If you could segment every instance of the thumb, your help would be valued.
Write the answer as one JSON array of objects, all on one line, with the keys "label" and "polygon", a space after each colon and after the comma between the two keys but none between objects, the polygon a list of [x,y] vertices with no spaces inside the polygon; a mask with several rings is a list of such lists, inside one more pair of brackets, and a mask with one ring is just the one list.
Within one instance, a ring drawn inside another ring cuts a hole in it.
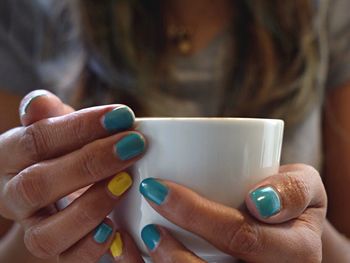
[{"label": "thumb", "polygon": [[74,111],[73,108],[63,103],[57,96],[50,92],[46,90],[35,90],[26,95],[21,101],[19,109],[20,119],[23,126],[27,126],[33,123],[43,119],[64,115]]},{"label": "thumb", "polygon": [[295,164],[291,165],[285,165],[280,168],[279,174],[269,177],[256,185],[247,195],[245,200],[249,212],[256,218],[266,223],[272,223],[272,224],[285,222],[298,217],[308,208],[320,208],[312,210],[313,212],[320,211],[325,215],[327,203],[327,199],[324,187],[321,178],[316,170],[309,166],[301,164]]}]

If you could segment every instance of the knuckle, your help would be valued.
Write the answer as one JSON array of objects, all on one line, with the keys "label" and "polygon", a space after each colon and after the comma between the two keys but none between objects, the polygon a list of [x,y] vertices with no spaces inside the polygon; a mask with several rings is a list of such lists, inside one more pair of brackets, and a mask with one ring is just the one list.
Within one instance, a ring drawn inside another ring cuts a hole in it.
[{"label": "knuckle", "polygon": [[317,207],[321,207],[323,208],[327,207],[328,200],[327,197],[326,189],[319,172],[313,167],[308,165],[305,165],[305,176],[312,178],[312,181],[314,185],[313,187],[309,186],[308,189],[310,197],[309,196],[310,200],[312,197],[311,193],[312,189],[310,188],[317,189],[318,191],[318,195],[317,193],[318,198],[313,200],[314,202],[313,206]]},{"label": "knuckle", "polygon": [[306,176],[310,176],[317,179],[321,180],[321,177],[317,169],[312,166],[305,164],[300,164],[297,166]]},{"label": "knuckle", "polygon": [[79,162],[81,168],[84,175],[84,177],[88,177],[90,180],[90,182],[95,182],[99,180],[103,177],[103,168],[100,163],[97,159],[98,153],[97,155],[95,150],[94,152],[89,146],[84,146],[83,149]]},{"label": "knuckle", "polygon": [[51,239],[49,235],[42,234],[44,233],[42,232],[40,227],[30,227],[25,233],[24,238],[24,242],[28,250],[35,256],[39,258],[45,259],[48,258],[58,255],[57,246],[55,246],[53,239]]},{"label": "knuckle", "polygon": [[24,133],[21,139],[21,143],[22,143],[25,150],[31,160],[35,161],[39,161],[43,159],[48,148],[48,144],[47,139],[49,136],[44,136],[44,131],[42,126],[38,124],[34,124],[29,126],[24,129]]},{"label": "knuckle", "polygon": [[80,225],[83,221],[85,227],[89,227],[93,228],[103,221],[103,220],[112,210],[116,203],[112,200],[105,200],[101,202],[105,197],[104,189],[100,192],[95,192],[93,196],[89,196],[84,200],[80,200],[74,204],[73,204],[71,212],[72,221],[77,225]]},{"label": "knuckle", "polygon": [[[88,130],[88,128],[89,122],[85,121],[87,120],[82,118],[75,112],[71,114],[72,122],[71,120],[66,124],[69,125],[69,129],[70,129],[75,140],[79,144],[85,144],[87,140],[88,141],[93,138],[84,138],[89,135],[86,131]],[[90,135],[93,136],[93,134]]]},{"label": "knuckle", "polygon": [[169,215],[170,217],[172,213],[174,215],[178,214],[182,214],[187,216],[179,218],[179,222],[182,224],[187,226],[192,229],[196,229],[200,224],[199,223],[200,220],[199,215],[201,215],[203,206],[206,206],[205,201],[202,200],[204,199],[193,199],[193,202],[189,205],[185,203],[177,200],[181,200],[182,196],[178,193],[175,190],[172,195],[173,200],[172,204],[171,211],[164,211],[164,215]]},{"label": "knuckle", "polygon": [[81,222],[84,222],[84,225],[89,226],[93,226],[99,223],[103,218],[100,213],[100,209],[97,209],[84,204],[81,204],[81,205],[77,210],[74,217],[74,221],[78,224],[81,224]]},{"label": "knuckle", "polygon": [[239,227],[236,226],[232,227],[232,230],[228,231],[228,239],[227,246],[226,250],[227,250],[229,254],[243,256],[252,256],[258,254],[263,248],[263,243],[259,235],[258,227],[252,224],[246,223],[248,222],[243,221]]},{"label": "knuckle", "polygon": [[309,185],[303,180],[302,180],[300,176],[295,176],[291,174],[287,174],[285,178],[285,180],[286,180],[284,184],[286,199],[288,200],[292,200],[293,202],[294,203],[304,207],[304,206],[308,205],[310,197],[310,192],[311,190]]},{"label": "knuckle", "polygon": [[31,208],[33,209],[41,207],[45,199],[47,199],[49,191],[47,189],[48,186],[40,173],[35,172],[35,164],[34,167],[28,168],[22,171],[16,176],[12,180],[9,187],[9,192],[10,190],[12,196],[20,206],[27,208]]}]

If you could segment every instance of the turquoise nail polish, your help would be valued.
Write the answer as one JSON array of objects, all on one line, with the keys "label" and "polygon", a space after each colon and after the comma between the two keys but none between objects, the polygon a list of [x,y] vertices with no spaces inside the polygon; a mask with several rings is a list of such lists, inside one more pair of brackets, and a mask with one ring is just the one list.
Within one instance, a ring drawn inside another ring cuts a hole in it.
[{"label": "turquoise nail polish", "polygon": [[115,263],[115,261],[109,254],[105,254],[99,259],[98,263]]},{"label": "turquoise nail polish", "polygon": [[124,161],[128,160],[139,155],[144,152],[145,148],[145,141],[139,134],[133,133],[126,136],[119,141],[116,145],[116,152],[120,159]]},{"label": "turquoise nail polish", "polygon": [[141,232],[141,237],[143,241],[148,248],[148,249],[152,251],[156,248],[159,243],[160,239],[160,233],[156,226],[152,224],[151,224],[144,227]]},{"label": "turquoise nail polish", "polygon": [[279,196],[277,192],[272,187],[268,186],[269,187],[262,187],[257,189],[250,193],[250,197],[253,202],[255,205],[261,217],[266,218],[270,217],[278,213],[281,209],[281,204]]},{"label": "turquoise nail polish", "polygon": [[133,125],[135,118],[134,114],[131,110],[131,109],[125,106],[124,106],[117,108],[105,114],[103,121],[103,126],[110,132],[116,132],[125,130],[130,129]]},{"label": "turquoise nail polish", "polygon": [[139,190],[143,196],[150,200],[158,205],[162,204],[166,198],[168,193],[168,188],[163,184],[156,180],[152,178],[148,178],[144,180],[143,180],[140,185]]},{"label": "turquoise nail polish", "polygon": [[103,223],[99,225],[96,230],[93,238],[97,243],[101,244],[107,241],[109,237],[112,233],[113,230],[112,227],[111,227],[105,223]]}]

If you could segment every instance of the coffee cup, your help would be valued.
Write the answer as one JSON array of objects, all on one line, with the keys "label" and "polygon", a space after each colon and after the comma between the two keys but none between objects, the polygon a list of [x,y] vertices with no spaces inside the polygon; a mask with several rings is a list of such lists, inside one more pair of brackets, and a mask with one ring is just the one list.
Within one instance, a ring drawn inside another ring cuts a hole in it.
[{"label": "coffee cup", "polygon": [[207,198],[233,208],[240,208],[244,203],[244,199],[251,186],[265,178],[278,172],[280,159],[284,124],[282,120],[272,119],[225,118],[138,118],[136,122],[136,129],[146,136],[148,146],[145,156],[130,168],[129,172],[133,176],[134,184],[114,213],[116,219],[132,236],[143,254],[146,262],[151,262],[146,248],[141,239],[140,234],[142,228],[148,224],[158,224],[165,227],[190,250],[208,262],[234,262],[232,257],[219,251],[203,239],[173,224],[155,212],[139,192],[138,187],[141,181],[149,177],[169,180],[185,186],[193,190]]}]

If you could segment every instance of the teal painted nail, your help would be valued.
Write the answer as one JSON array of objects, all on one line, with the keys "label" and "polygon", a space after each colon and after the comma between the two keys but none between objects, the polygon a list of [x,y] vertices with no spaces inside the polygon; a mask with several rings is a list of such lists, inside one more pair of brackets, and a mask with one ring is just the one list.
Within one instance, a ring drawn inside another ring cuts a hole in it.
[{"label": "teal painted nail", "polygon": [[128,160],[139,155],[143,153],[145,149],[145,141],[139,134],[133,133],[126,136],[119,141],[116,145],[116,152],[120,159],[124,161]]},{"label": "teal painted nail", "polygon": [[262,187],[257,189],[250,193],[250,197],[253,202],[255,205],[261,217],[266,218],[270,217],[278,213],[281,209],[281,204],[280,199],[278,194],[272,187],[268,186],[269,187]]},{"label": "teal painted nail", "polygon": [[124,106],[117,108],[105,114],[103,121],[103,126],[110,132],[116,132],[125,130],[130,129],[133,125],[135,118],[134,114],[130,108],[125,106]]},{"label": "teal painted nail", "polygon": [[143,196],[150,200],[158,205],[161,205],[164,201],[168,194],[168,188],[163,184],[156,180],[152,178],[148,178],[144,180],[143,180],[140,185],[139,190]]},{"label": "teal painted nail", "polygon": [[144,227],[141,232],[141,237],[143,241],[148,248],[151,251],[155,249],[159,243],[160,239],[160,233],[156,226],[152,224],[151,224]]},{"label": "teal painted nail", "polygon": [[107,241],[109,237],[112,233],[112,227],[111,227],[105,223],[103,223],[99,225],[96,230],[93,238],[97,243],[101,244]]},{"label": "teal painted nail", "polygon": [[109,254],[105,254],[99,259],[98,263],[115,263],[115,261]]}]

